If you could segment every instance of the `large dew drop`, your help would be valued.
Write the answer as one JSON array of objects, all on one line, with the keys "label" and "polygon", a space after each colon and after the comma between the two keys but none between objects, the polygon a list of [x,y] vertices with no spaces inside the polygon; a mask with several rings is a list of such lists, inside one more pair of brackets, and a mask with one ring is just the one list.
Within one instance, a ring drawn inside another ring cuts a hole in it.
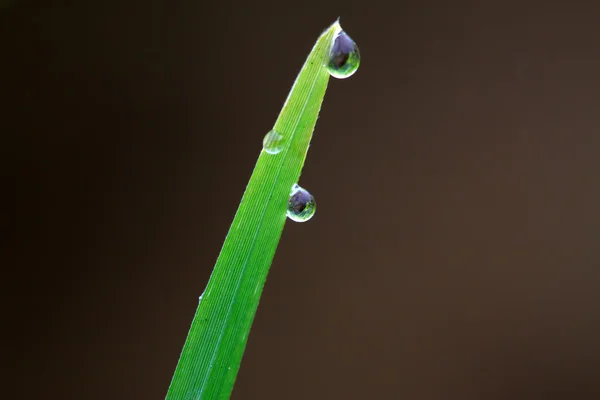
[{"label": "large dew drop", "polygon": [[296,184],[293,185],[287,207],[287,216],[292,220],[296,222],[305,222],[312,218],[316,210],[316,203],[314,198],[308,191]]},{"label": "large dew drop", "polygon": [[349,77],[355,73],[359,66],[360,62],[360,55],[359,50],[355,42],[342,30],[336,37],[330,51],[327,67],[329,72],[333,77],[341,79]]},{"label": "large dew drop", "polygon": [[263,147],[264,151],[270,154],[277,154],[282,151],[284,143],[284,137],[273,129],[264,136],[263,143]]}]

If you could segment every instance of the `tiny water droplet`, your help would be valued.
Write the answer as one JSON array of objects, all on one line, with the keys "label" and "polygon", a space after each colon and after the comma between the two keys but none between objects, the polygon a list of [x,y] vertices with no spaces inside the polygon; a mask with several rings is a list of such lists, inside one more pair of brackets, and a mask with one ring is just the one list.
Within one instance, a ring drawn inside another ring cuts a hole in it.
[{"label": "tiny water droplet", "polygon": [[263,147],[264,151],[270,154],[278,154],[283,149],[284,139],[283,135],[279,134],[278,132],[273,129],[266,134],[263,140]]},{"label": "tiny water droplet", "polygon": [[341,79],[347,78],[354,74],[358,68],[360,63],[360,55],[359,50],[355,42],[342,30],[338,34],[335,39],[330,51],[327,67],[329,72],[333,77]]},{"label": "tiny water droplet", "polygon": [[316,210],[316,203],[314,198],[308,191],[296,184],[293,185],[287,207],[287,217],[296,222],[305,222],[312,218]]}]

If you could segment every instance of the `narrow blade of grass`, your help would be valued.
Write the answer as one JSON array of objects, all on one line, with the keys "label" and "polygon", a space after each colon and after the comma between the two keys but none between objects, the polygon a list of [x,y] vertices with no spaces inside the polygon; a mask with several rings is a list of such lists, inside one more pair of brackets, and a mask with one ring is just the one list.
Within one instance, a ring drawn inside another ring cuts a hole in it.
[{"label": "narrow blade of grass", "polygon": [[[327,86],[329,74],[325,66],[333,39],[341,29],[337,21],[320,36],[300,72],[273,128],[284,137],[283,148],[279,154],[261,152],[210,279],[196,312],[167,395],[167,400],[184,399],[226,399],[230,396],[267,275],[286,220],[286,206],[292,185],[298,181]],[[258,146],[262,137],[256,137]]]}]

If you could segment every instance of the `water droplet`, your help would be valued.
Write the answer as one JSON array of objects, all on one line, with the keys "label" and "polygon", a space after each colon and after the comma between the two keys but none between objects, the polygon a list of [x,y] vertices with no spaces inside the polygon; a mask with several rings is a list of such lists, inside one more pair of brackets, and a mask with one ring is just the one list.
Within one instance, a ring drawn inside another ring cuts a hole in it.
[{"label": "water droplet", "polygon": [[264,151],[270,154],[278,154],[283,149],[284,139],[283,135],[279,134],[278,132],[273,129],[266,134],[263,140],[263,147]]},{"label": "water droplet", "polygon": [[341,79],[349,77],[355,73],[359,66],[360,62],[360,55],[359,50],[355,42],[342,30],[336,37],[330,51],[327,67],[329,72],[333,77]]},{"label": "water droplet", "polygon": [[292,220],[296,222],[305,222],[312,218],[316,210],[316,203],[314,198],[308,191],[296,184],[293,185],[287,207],[287,216]]}]

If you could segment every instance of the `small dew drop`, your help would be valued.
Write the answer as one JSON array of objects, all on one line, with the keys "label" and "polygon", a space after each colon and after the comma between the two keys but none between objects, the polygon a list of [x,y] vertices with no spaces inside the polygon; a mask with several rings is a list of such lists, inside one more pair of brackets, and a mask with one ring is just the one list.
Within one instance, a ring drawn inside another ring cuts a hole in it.
[{"label": "small dew drop", "polygon": [[263,147],[264,151],[270,154],[277,154],[282,151],[284,142],[284,137],[273,129],[266,134],[263,140]]},{"label": "small dew drop", "polygon": [[360,55],[359,50],[355,42],[342,30],[336,37],[330,51],[329,57],[329,61],[327,65],[328,70],[331,76],[341,79],[347,78],[354,74],[358,68],[360,63]]},{"label": "small dew drop", "polygon": [[316,209],[316,203],[314,198],[308,191],[296,184],[293,185],[287,207],[287,217],[296,222],[306,222],[314,216]]}]

